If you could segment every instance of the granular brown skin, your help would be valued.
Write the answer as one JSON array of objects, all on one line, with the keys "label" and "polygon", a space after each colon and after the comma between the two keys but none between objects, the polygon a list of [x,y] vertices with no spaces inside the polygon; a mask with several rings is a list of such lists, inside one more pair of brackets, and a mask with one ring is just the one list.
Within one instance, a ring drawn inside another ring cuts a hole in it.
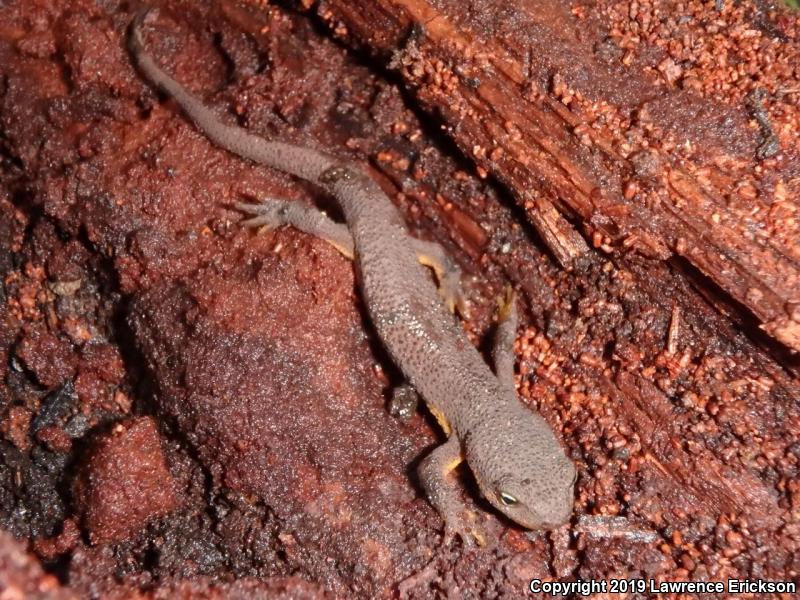
[{"label": "granular brown skin", "polygon": [[[555,534],[527,536],[519,529],[492,519],[487,523],[496,546],[471,552],[440,546],[441,520],[408,480],[413,458],[439,442],[435,428],[420,415],[404,427],[383,410],[386,358],[372,345],[358,305],[351,265],[326,244],[288,230],[255,238],[237,229],[232,202],[273,196],[325,200],[280,174],[266,174],[211,147],[170,104],[161,107],[131,68],[123,40],[130,13],[108,15],[93,2],[51,6],[4,6],[0,42],[2,154],[0,165],[0,258],[6,302],[0,302],[0,419],[12,403],[37,418],[45,405],[38,381],[10,360],[23,329],[47,322],[47,332],[70,339],[79,355],[88,335],[120,349],[125,375],[119,387],[132,404],[100,408],[114,393],[90,395],[100,406],[85,406],[68,391],[50,396],[54,424],[73,436],[73,449],[106,419],[144,412],[160,422],[169,467],[187,498],[184,506],[122,544],[90,547],[84,530],[76,543],[67,530],[61,545],[38,544],[44,561],[63,549],[58,576],[82,596],[131,597],[140,592],[202,598],[212,580],[252,577],[261,583],[293,574],[309,587],[361,598],[403,592],[409,597],[518,597],[531,578],[604,578],[621,573],[666,578],[791,577],[799,570],[800,534],[792,516],[799,504],[797,381],[696,291],[678,268],[599,248],[590,252],[586,273],[566,274],[471,165],[446,154],[405,105],[397,89],[377,78],[301,18],[272,7],[265,22],[236,3],[221,3],[223,14],[181,4],[172,14],[171,44],[152,51],[214,104],[236,106],[242,123],[284,139],[319,140],[320,146],[368,164],[401,208],[417,235],[442,241],[476,279],[469,331],[476,342],[489,332],[495,300],[510,281],[529,305],[518,344],[520,391],[564,438],[579,466],[577,514],[622,515],[618,530],[575,522]],[[21,539],[57,540],[71,511],[58,494],[72,480],[53,452],[44,453],[32,437],[30,455],[3,439],[0,473],[0,519]],[[198,358],[214,368],[191,373],[211,389],[232,390],[227,378],[271,387],[266,415],[260,389],[209,414],[186,411],[199,397],[178,375]],[[291,432],[288,455],[274,453],[272,470],[266,471],[259,435],[283,442],[282,427]],[[99,381],[117,360],[77,362]],[[321,402],[316,385],[334,390],[344,403]],[[245,345],[236,355],[214,345],[228,339]],[[267,350],[289,345],[294,352],[282,361]],[[126,332],[126,321],[142,325],[135,337]],[[279,298],[266,295],[274,278]],[[320,488],[329,504],[312,501]],[[238,489],[225,488],[226,472]]]}]

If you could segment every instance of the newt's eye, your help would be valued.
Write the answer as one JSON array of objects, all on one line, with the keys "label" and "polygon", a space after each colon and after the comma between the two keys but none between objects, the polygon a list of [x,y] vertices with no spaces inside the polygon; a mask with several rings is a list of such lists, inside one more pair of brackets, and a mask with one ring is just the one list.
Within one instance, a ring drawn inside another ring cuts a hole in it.
[{"label": "newt's eye", "polygon": [[515,497],[507,493],[503,492],[499,492],[499,498],[501,503],[506,506],[510,507],[515,505],[519,502]]}]

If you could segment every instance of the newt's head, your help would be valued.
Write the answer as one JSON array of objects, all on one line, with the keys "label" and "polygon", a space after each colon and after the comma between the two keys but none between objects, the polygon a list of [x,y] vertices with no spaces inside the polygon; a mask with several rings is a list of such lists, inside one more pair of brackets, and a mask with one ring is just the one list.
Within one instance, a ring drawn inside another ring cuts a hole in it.
[{"label": "newt's head", "polygon": [[499,511],[518,524],[531,529],[546,529],[556,527],[566,522],[572,513],[574,489],[577,473],[572,461],[568,459],[546,422],[538,415],[519,404],[519,411],[514,410],[513,418],[504,418],[496,421],[489,419],[466,435],[466,457],[484,497]]}]

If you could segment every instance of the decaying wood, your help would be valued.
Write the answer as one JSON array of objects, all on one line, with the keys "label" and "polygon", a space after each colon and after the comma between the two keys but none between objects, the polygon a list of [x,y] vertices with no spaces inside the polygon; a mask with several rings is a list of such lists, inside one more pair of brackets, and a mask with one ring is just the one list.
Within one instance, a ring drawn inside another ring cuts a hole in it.
[{"label": "decaying wood", "polygon": [[544,198],[537,198],[534,202],[535,208],[529,212],[530,219],[535,228],[563,268],[568,269],[575,267],[579,267],[584,259],[589,248],[584,239],[566,220],[556,209],[550,201]]},{"label": "decaying wood", "polygon": [[[603,63],[575,31],[574,19],[560,2],[510,3],[501,14],[479,14],[481,3],[470,3],[470,13],[461,3],[426,0],[329,0],[314,5],[321,17],[349,43],[364,46],[398,72],[421,104],[443,119],[447,133],[484,172],[493,174],[508,187],[559,261],[567,267],[583,250],[564,218],[558,222],[548,207],[552,205],[582,224],[595,246],[605,249],[632,249],[655,259],[682,256],[756,316],[765,331],[790,348],[800,350],[800,268],[797,249],[762,235],[750,235],[741,215],[729,207],[748,203],[737,183],[738,172],[729,164],[759,164],[753,158],[763,144],[757,125],[753,128],[746,102],[740,107],[723,106],[746,140],[746,150],[724,147],[724,133],[707,135],[708,123],[696,125],[695,144],[717,148],[715,161],[698,162],[677,157],[677,148],[643,161],[641,153],[627,153],[570,105],[571,98],[583,98],[581,89],[590,89],[594,105],[606,103],[635,107],[640,118],[650,118],[651,98],[660,94],[663,102],[702,104],[703,100],[679,89],[654,88],[641,72]],[[655,114],[651,128],[655,133],[670,128]],[[529,202],[531,189],[545,196],[542,201]],[[298,3],[307,9],[314,4],[306,1]],[[504,27],[511,20],[518,26]]]}]

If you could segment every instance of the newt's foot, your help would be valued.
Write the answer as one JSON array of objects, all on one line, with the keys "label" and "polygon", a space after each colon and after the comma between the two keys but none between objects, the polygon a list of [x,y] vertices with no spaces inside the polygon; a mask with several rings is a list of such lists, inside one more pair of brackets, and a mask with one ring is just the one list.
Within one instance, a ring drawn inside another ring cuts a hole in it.
[{"label": "newt's foot", "polygon": [[254,217],[244,220],[241,224],[247,227],[257,227],[260,231],[276,229],[282,225],[289,225],[303,232],[325,240],[348,259],[354,259],[354,242],[346,224],[334,222],[326,214],[314,207],[306,205],[300,202],[280,199],[270,199],[261,203],[239,203],[235,206],[243,212]]},{"label": "newt's foot", "polygon": [[462,317],[466,319],[469,317],[467,304],[461,281],[461,271],[456,267],[451,267],[451,270],[441,273],[439,278],[438,285],[439,294],[443,299],[448,310],[453,313],[457,312]]},{"label": "newt's foot", "polygon": [[446,520],[443,540],[445,544],[449,545],[456,536],[460,538],[465,548],[472,548],[476,546],[485,546],[487,538],[483,528],[480,526],[478,512],[464,510],[459,516],[452,518]]},{"label": "newt's foot", "polygon": [[258,203],[237,203],[235,208],[253,217],[240,222],[243,226],[251,228],[259,228],[260,231],[266,231],[273,230],[288,222],[287,215],[290,202],[285,200],[269,200],[269,201]]},{"label": "newt's foot", "polygon": [[511,285],[506,285],[503,292],[503,295],[497,299],[498,313],[498,323],[502,324],[512,319],[515,327],[518,319],[516,311],[516,293]]},{"label": "newt's foot", "polygon": [[468,319],[466,299],[461,285],[462,273],[459,267],[438,243],[411,237],[410,240],[420,263],[434,270],[438,286],[439,294],[443,299],[447,308],[452,312],[458,312],[463,317]]}]

